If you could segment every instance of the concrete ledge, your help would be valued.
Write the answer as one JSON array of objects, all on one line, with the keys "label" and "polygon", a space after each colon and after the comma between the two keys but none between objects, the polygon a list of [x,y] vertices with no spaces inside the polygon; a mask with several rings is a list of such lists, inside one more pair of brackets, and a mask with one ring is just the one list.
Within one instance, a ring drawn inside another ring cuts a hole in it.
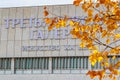
[{"label": "concrete ledge", "polygon": [[[15,75],[0,75],[0,80],[91,80],[90,77],[84,74],[31,74],[27,75],[29,74],[25,75],[26,74],[22,75],[17,74]],[[118,80],[120,79],[120,78],[119,76],[117,79]],[[96,78],[96,79],[93,80],[100,80]],[[109,79],[103,79],[106,80],[111,80]]]}]

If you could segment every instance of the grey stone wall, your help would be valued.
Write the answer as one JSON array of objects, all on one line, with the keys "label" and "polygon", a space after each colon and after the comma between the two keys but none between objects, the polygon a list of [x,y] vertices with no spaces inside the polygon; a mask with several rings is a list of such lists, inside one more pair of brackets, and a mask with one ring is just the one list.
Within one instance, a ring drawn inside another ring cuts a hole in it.
[{"label": "grey stone wall", "polygon": [[[72,38],[70,34],[64,39],[56,39],[58,40],[47,38],[49,39],[41,40],[40,38],[36,40],[35,39],[33,40],[30,39],[30,31],[35,30],[40,30],[46,33],[45,31],[48,31],[48,26],[44,27],[36,28],[33,27],[36,25],[32,24],[32,27],[34,28],[28,28],[29,26],[29,21],[25,20],[24,23],[26,24],[22,25],[28,27],[26,28],[21,29],[19,24],[14,25],[15,28],[14,29],[12,28],[13,24],[11,20],[9,23],[9,27],[8,29],[4,28],[6,27],[6,23],[5,19],[23,19],[38,18],[42,21],[44,17],[43,14],[43,8],[42,6],[40,7],[30,7],[6,8],[1,8],[0,11],[0,57],[36,57],[59,56],[85,56],[89,55],[89,52],[86,50],[83,51],[82,49],[78,51],[80,41],[75,39],[70,39]],[[48,7],[51,14],[47,17],[55,17],[57,14],[57,16],[61,16],[68,15],[69,17],[78,16],[85,16],[85,12],[84,14],[83,11],[80,7],[76,7],[72,5],[62,5],[60,6],[46,6]],[[61,47],[60,50],[56,50],[38,51],[24,51],[22,50],[22,46],[47,46],[49,45],[59,45]],[[65,49],[64,45],[78,45],[78,46],[74,46],[74,50],[65,50]],[[62,34],[63,33],[60,33],[60,37]],[[17,24],[17,21],[16,22]],[[33,22],[34,24],[34,21]]]}]

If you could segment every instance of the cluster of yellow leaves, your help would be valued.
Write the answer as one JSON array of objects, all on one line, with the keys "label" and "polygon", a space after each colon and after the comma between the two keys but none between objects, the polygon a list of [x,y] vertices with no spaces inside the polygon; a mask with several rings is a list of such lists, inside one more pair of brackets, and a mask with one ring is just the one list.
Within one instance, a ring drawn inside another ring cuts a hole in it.
[{"label": "cluster of yellow leaves", "polygon": [[[96,52],[89,57],[92,57],[89,59],[94,61],[90,63],[93,63],[93,66],[98,59],[97,57],[99,57],[100,59],[99,63],[100,62],[102,63],[100,64],[104,67],[103,68],[102,70],[93,71],[95,70],[89,71],[88,71],[87,75],[91,75],[90,76],[92,79],[96,77],[97,76],[99,76],[99,80],[102,80],[102,78],[107,78],[105,77],[109,78],[108,77],[112,80],[116,80],[116,77],[114,77],[120,74],[120,73],[118,69],[120,66],[120,61],[119,61],[116,63],[112,63],[112,62],[108,64],[108,59],[110,59],[106,56],[107,57],[103,56],[101,59],[100,57],[99,54],[100,56],[99,52],[94,51]],[[104,74],[107,73],[105,72],[109,70],[109,74],[108,75]],[[112,59],[115,60],[116,58],[116,56],[113,56]],[[97,60],[91,59],[93,58],[94,58]],[[105,60],[107,61],[102,61]],[[97,54],[98,54],[98,55],[97,56]],[[93,57],[93,56],[94,56],[95,57]]]},{"label": "cluster of yellow leaves", "polygon": [[[95,78],[97,75],[99,78],[99,80],[101,80],[107,77],[108,79],[109,76],[110,80],[118,80],[116,78],[112,73],[108,75],[108,77],[105,75],[105,71],[106,71],[104,68],[103,70],[93,71],[89,71],[88,70],[87,75],[90,75],[91,79]],[[118,70],[114,70],[114,73],[119,73]]]},{"label": "cluster of yellow leaves", "polygon": [[120,50],[120,49],[116,48],[114,48],[110,50],[109,54],[119,54]]},{"label": "cluster of yellow leaves", "polygon": [[99,76],[99,79],[102,80],[103,76],[104,78],[105,70],[101,70],[103,71],[88,71],[87,75],[91,75],[90,76],[92,79],[96,77],[97,76]]},{"label": "cluster of yellow leaves", "polygon": [[[111,72],[109,76],[111,78],[113,78],[113,80],[116,79],[114,75],[119,75],[120,73],[118,70],[117,68],[116,70],[116,65],[118,68],[118,65],[116,63],[114,67],[112,64],[108,67],[109,72],[110,71]],[[120,66],[120,65],[119,64],[119,66]]]},{"label": "cluster of yellow leaves", "polygon": [[100,62],[104,59],[103,58],[102,53],[101,53],[96,50],[94,50],[92,54],[91,54],[89,58],[91,62],[92,66],[94,66],[97,61]]},{"label": "cluster of yellow leaves", "polygon": [[[72,34],[74,38],[78,38],[80,41],[80,47],[82,48],[86,48],[92,52],[89,57],[89,59],[93,67],[96,63],[96,62],[100,62],[104,69],[99,71],[90,71],[86,74],[89,75],[90,75],[91,78],[93,78],[97,76],[99,76],[99,79],[102,80],[102,79],[104,76],[106,70],[108,70],[112,73],[108,75],[112,80],[116,80],[116,77],[113,75],[118,75],[119,73],[117,69],[120,67],[120,62],[118,61],[117,63],[113,64],[108,62],[108,56],[112,54],[112,55],[118,55],[120,52],[120,48],[119,46],[115,46],[115,47],[109,45],[120,39],[120,33],[116,33],[118,29],[119,31],[120,25],[117,24],[120,23],[120,11],[119,2],[111,0],[97,0],[96,4],[93,3],[94,0],[74,0],[73,5],[77,6],[81,6],[81,7],[87,14],[88,15],[87,18],[84,19],[85,23],[86,24],[81,24],[79,21],[75,21],[68,17],[67,16],[61,17],[48,18],[49,12],[45,6],[44,9],[44,16],[46,17],[44,20],[46,23],[47,24],[49,25],[48,30],[52,30],[54,27],[57,28],[69,26],[72,28],[70,33]],[[102,45],[102,46],[106,47],[105,50],[99,51],[96,44]],[[100,39],[104,39],[106,40],[105,43],[100,40]],[[117,59],[116,58],[116,56],[113,56],[112,59],[113,60]],[[101,9],[101,7],[104,7],[104,9]],[[108,52],[107,50],[108,48]]]},{"label": "cluster of yellow leaves", "polygon": [[[71,34],[75,36],[79,39],[81,40],[80,47],[84,48],[84,47],[87,47],[88,49],[90,49],[90,50],[93,49],[93,50],[96,49],[96,46],[93,44],[93,41],[92,41],[91,37],[93,38],[95,38],[95,35],[93,31],[95,31],[95,28],[90,31],[88,30],[91,29],[89,26],[80,26],[80,25],[75,25],[71,31]],[[75,27],[75,26],[77,26]],[[92,31],[92,32],[91,31]],[[91,36],[91,37],[90,37]]]},{"label": "cluster of yellow leaves", "polygon": [[66,27],[67,25],[66,26],[67,18],[67,17],[62,18],[64,19],[60,18],[54,17],[56,18],[51,19],[53,18],[46,18],[44,19],[45,23],[49,25],[48,30],[52,30],[54,27],[58,28],[62,27]]}]

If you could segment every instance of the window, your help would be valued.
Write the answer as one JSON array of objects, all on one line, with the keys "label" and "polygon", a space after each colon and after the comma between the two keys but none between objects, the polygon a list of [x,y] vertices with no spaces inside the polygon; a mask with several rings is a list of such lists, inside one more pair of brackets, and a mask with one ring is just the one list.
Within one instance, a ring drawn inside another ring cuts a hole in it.
[{"label": "window", "polygon": [[15,69],[25,69],[23,70],[30,69],[48,69],[49,63],[49,58],[18,58],[16,59],[15,60]]},{"label": "window", "polygon": [[11,68],[11,59],[7,58],[1,58],[0,61],[0,70],[10,70]]},{"label": "window", "polygon": [[52,59],[52,68],[55,69],[88,69],[88,57],[56,57]]},{"label": "window", "polygon": [[[51,73],[86,73],[88,70],[88,56],[81,56],[79,57],[53,57],[50,59],[48,58],[50,57],[42,57],[26,58],[17,58],[13,59],[9,58],[1,58],[0,61],[0,74],[11,74],[11,71],[14,71],[12,70],[11,69],[11,64],[13,61],[14,63],[13,62],[14,66],[12,69],[14,68],[15,72],[15,74],[33,74],[37,73],[40,74],[53,72]],[[116,64],[119,59],[120,61],[120,56],[116,56],[116,59],[114,60],[113,61],[112,56],[109,56],[108,59],[109,59],[109,63]],[[102,69],[102,67],[98,61],[95,65],[96,66],[89,66],[90,68],[95,69]],[[52,61],[49,62],[49,60],[51,60],[52,58]],[[52,67],[51,68],[51,69],[48,68]],[[13,60],[12,62],[10,61]],[[50,64],[51,66],[48,65]],[[52,71],[49,71],[50,70]]]}]

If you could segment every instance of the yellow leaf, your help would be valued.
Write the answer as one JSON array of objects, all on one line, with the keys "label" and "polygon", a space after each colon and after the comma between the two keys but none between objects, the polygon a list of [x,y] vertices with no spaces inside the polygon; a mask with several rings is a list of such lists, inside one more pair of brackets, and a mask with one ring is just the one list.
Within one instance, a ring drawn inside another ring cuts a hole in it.
[{"label": "yellow leaf", "polygon": [[105,3],[105,0],[100,0],[100,3],[103,4]]},{"label": "yellow leaf", "polygon": [[112,78],[112,74],[110,74],[109,77]]},{"label": "yellow leaf", "polygon": [[53,28],[52,24],[51,26],[48,27],[48,30],[52,30]]},{"label": "yellow leaf", "polygon": [[108,67],[110,65],[107,63],[105,63],[105,66]]},{"label": "yellow leaf", "polygon": [[80,47],[83,48],[85,47],[85,45],[82,41],[82,43],[80,43]]},{"label": "yellow leaf", "polygon": [[60,28],[60,25],[58,24],[55,25],[56,28]]},{"label": "yellow leaf", "polygon": [[[120,66],[120,60],[118,61],[117,62],[114,66],[114,68],[118,69]],[[120,72],[119,71],[119,73],[120,73]]]},{"label": "yellow leaf", "polygon": [[80,28],[76,27],[73,29],[77,32],[80,30],[78,29]]},{"label": "yellow leaf", "polygon": [[110,39],[107,39],[106,42],[108,45],[110,43]]},{"label": "yellow leaf", "polygon": [[94,50],[98,49],[98,47],[96,46],[92,46],[91,49]]},{"label": "yellow leaf", "polygon": [[99,26],[100,25],[95,25],[93,29],[94,33],[95,32],[98,30]]},{"label": "yellow leaf", "polygon": [[101,33],[103,30],[101,26],[99,30],[100,30]]},{"label": "yellow leaf", "polygon": [[61,20],[60,23],[61,26],[65,27],[66,25],[65,21],[63,20]]},{"label": "yellow leaf", "polygon": [[44,16],[48,16],[48,14],[49,14],[47,10],[44,11]]},{"label": "yellow leaf", "polygon": [[113,56],[112,58],[113,60],[116,59],[116,56]]},{"label": "yellow leaf", "polygon": [[95,65],[97,61],[96,60],[95,58],[91,63],[93,67]]},{"label": "yellow leaf", "polygon": [[79,6],[79,2],[77,1],[75,1],[74,0],[73,5],[78,6]]},{"label": "yellow leaf", "polygon": [[95,62],[90,63],[92,64],[93,67],[95,64]]},{"label": "yellow leaf", "polygon": [[98,61],[101,62],[103,59],[103,57],[98,57]]},{"label": "yellow leaf", "polygon": [[91,44],[87,44],[86,47],[89,49],[91,49],[93,45],[94,44],[89,43]]},{"label": "yellow leaf", "polygon": [[96,5],[97,9],[100,5],[98,2]]},{"label": "yellow leaf", "polygon": [[74,23],[71,19],[70,24],[71,27],[72,25],[73,27]]},{"label": "yellow leaf", "polygon": [[105,30],[103,30],[102,33],[102,38],[103,38],[107,35],[107,31]]},{"label": "yellow leaf", "polygon": [[116,38],[120,38],[120,34],[116,34],[115,36]]},{"label": "yellow leaf", "polygon": [[93,50],[93,53],[98,53],[98,50]]},{"label": "yellow leaf", "polygon": [[86,4],[82,4],[82,8],[85,12],[89,9],[86,7]]},{"label": "yellow leaf", "polygon": [[45,20],[46,24],[49,24],[51,22],[50,18],[46,18]]},{"label": "yellow leaf", "polygon": [[52,30],[54,26],[53,21],[51,21],[53,22],[49,25],[48,30]]},{"label": "yellow leaf", "polygon": [[93,10],[89,9],[88,11],[88,15],[90,18],[93,14]]},{"label": "yellow leaf", "polygon": [[114,77],[113,80],[116,80],[116,77]]},{"label": "yellow leaf", "polygon": [[73,3],[73,5],[78,6],[79,6],[79,5],[82,0],[75,0]]},{"label": "yellow leaf", "polygon": [[119,73],[119,71],[117,70],[113,70],[113,74],[118,75]]}]

